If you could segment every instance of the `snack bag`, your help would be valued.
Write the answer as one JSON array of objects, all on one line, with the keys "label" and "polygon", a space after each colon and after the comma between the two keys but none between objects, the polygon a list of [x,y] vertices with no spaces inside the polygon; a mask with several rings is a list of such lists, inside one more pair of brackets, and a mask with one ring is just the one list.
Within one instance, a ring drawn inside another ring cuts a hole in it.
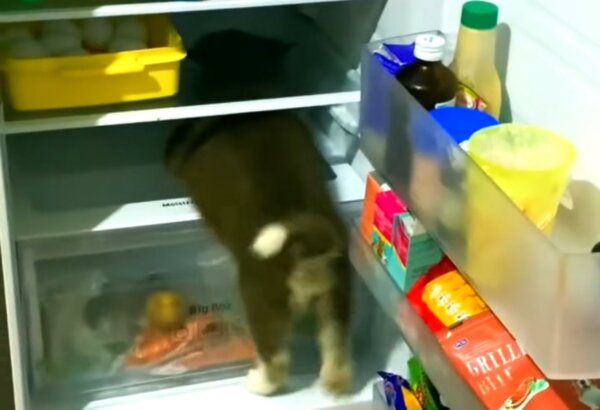
[{"label": "snack bag", "polygon": [[435,387],[426,374],[420,362],[416,357],[412,357],[408,362],[409,372],[409,376],[411,388],[417,399],[421,404],[424,410],[449,410],[441,403],[440,396]]},{"label": "snack bag", "polygon": [[454,326],[462,321],[477,315],[488,309],[483,301],[476,293],[474,289],[469,285],[458,271],[451,271],[433,280],[426,285],[422,297],[424,302],[426,303],[430,310],[445,326],[450,327]]},{"label": "snack bag", "polygon": [[429,282],[442,275],[448,272],[457,269],[448,258],[444,257],[439,263],[435,265],[416,281],[407,293],[407,299],[413,308],[433,333],[435,333],[445,328],[444,324],[433,314],[427,305],[423,300],[423,295],[425,287]]},{"label": "snack bag", "polygon": [[512,337],[493,314],[488,311],[466,321],[451,331],[442,331],[438,333],[438,338],[446,354],[460,374],[469,384],[486,407],[495,410],[568,410],[557,394],[550,388],[550,384],[521,347]]},{"label": "snack bag", "polygon": [[409,383],[399,375],[381,371],[377,372],[384,382],[384,390],[388,407],[391,410],[422,410],[421,406],[414,394],[410,389]]}]

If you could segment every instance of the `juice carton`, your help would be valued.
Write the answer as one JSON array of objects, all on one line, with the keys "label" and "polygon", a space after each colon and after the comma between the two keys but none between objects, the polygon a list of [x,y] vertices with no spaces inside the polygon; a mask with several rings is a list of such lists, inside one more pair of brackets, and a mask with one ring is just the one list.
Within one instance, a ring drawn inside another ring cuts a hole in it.
[{"label": "juice carton", "polygon": [[394,258],[394,250],[392,244],[392,234],[395,215],[406,212],[406,207],[393,191],[384,191],[377,194],[375,198],[375,205],[373,222],[371,234],[371,244],[375,253],[386,267],[389,261]]},{"label": "juice carton", "polygon": [[392,241],[396,256],[388,268],[396,282],[402,290],[407,291],[415,282],[418,278],[427,272],[430,268],[441,260],[443,255],[442,251],[427,233],[424,228],[409,212],[406,212],[395,216],[394,224],[392,234]]},{"label": "juice carton", "polygon": [[432,266],[441,260],[442,252],[418,221],[413,218],[402,201],[397,197],[393,191],[383,191],[376,195],[373,227],[371,238],[371,244],[375,252],[385,266],[392,277],[401,290],[407,291],[418,278],[422,275]]},{"label": "juice carton", "polygon": [[459,373],[469,384],[486,408],[502,410],[569,410],[527,354],[492,313],[488,311],[471,318],[452,330],[438,332],[438,338],[446,354]]},{"label": "juice carton", "polygon": [[390,187],[386,184],[377,172],[373,171],[368,175],[366,183],[365,197],[363,203],[363,209],[360,221],[360,233],[366,241],[371,242],[371,238],[375,209],[375,198],[378,193],[384,191],[389,191]]}]

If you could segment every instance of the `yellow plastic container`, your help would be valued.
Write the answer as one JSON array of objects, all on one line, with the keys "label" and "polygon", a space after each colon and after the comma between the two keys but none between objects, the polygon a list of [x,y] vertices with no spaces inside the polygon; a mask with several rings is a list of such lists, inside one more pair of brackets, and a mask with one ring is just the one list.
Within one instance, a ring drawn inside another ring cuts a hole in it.
[{"label": "yellow plastic container", "polygon": [[79,56],[21,59],[7,58],[4,63],[6,83],[11,104],[15,109],[25,111],[79,107],[130,102],[172,96],[178,92],[180,64],[186,55],[181,38],[165,16],[151,16],[143,19],[149,31],[149,49]]},{"label": "yellow plastic container", "polygon": [[[576,156],[575,148],[570,142],[553,132],[536,126],[513,124],[504,124],[483,129],[471,137],[468,148],[470,156],[534,223],[544,232],[550,233],[560,201],[569,179],[569,173]],[[477,190],[477,186],[469,186],[469,189]]]}]

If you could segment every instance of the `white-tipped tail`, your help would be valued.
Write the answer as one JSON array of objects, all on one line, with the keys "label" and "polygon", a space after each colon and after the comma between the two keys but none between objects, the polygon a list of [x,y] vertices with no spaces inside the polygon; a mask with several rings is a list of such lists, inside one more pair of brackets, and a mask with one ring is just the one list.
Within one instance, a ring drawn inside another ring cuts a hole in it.
[{"label": "white-tipped tail", "polygon": [[288,229],[282,223],[270,223],[263,227],[255,238],[251,246],[251,250],[259,257],[265,259],[269,258],[281,252],[288,238],[289,234]]}]

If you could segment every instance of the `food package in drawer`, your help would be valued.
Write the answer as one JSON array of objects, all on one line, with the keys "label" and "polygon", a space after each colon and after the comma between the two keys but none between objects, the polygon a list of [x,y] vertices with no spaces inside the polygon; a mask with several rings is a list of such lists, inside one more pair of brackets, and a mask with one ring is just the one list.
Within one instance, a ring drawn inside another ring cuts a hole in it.
[{"label": "food package in drawer", "polygon": [[150,16],[145,18],[129,17],[110,19],[92,19],[75,22],[59,21],[27,25],[16,25],[6,29],[5,38],[14,38],[4,61],[4,74],[11,105],[18,110],[39,110],[80,107],[129,102],[172,96],[178,92],[180,64],[186,55],[181,38],[165,16]]},{"label": "food package in drawer", "polygon": [[235,270],[229,263],[208,268],[190,268],[151,272],[132,272],[96,269],[72,281],[72,285],[62,287],[54,282],[52,289],[42,290],[41,305],[45,354],[44,367],[49,380],[79,381],[127,375],[173,375],[250,361],[254,358],[254,346],[245,325],[243,309],[235,285]]}]

